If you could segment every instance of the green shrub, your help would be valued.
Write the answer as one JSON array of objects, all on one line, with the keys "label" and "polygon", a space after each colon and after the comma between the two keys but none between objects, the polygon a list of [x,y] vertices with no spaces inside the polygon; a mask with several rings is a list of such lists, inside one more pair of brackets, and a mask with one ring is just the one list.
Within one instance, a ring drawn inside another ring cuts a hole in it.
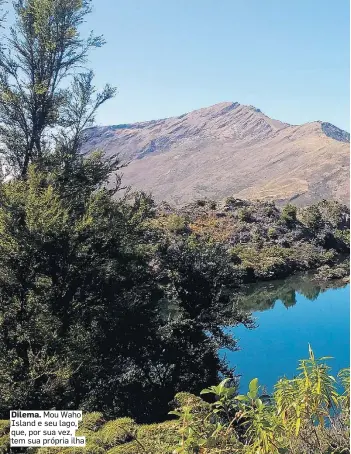
[{"label": "green shrub", "polygon": [[237,213],[238,219],[243,222],[251,222],[252,220],[252,214],[250,209],[246,207],[239,209]]},{"label": "green shrub", "polygon": [[274,239],[277,238],[277,232],[275,228],[273,227],[269,227],[267,233],[267,234],[270,239]]},{"label": "green shrub", "polygon": [[263,239],[261,234],[257,231],[253,231],[251,234],[251,238],[254,243],[259,243],[259,246],[262,246],[263,244]]},{"label": "green shrub", "polygon": [[235,198],[230,196],[231,197],[226,198],[225,200],[225,204],[228,205],[229,205],[235,202],[236,200]]},{"label": "green shrub", "polygon": [[234,197],[228,197],[225,201],[225,205],[233,207],[242,207],[248,204],[249,203],[244,200],[238,199]]},{"label": "green shrub", "polygon": [[104,420],[102,413],[98,412],[92,412],[94,413],[89,413],[83,414],[83,417],[81,422],[79,425],[79,429],[82,430],[96,431],[99,427],[103,424]]},{"label": "green shrub", "polygon": [[111,448],[119,444],[122,444],[133,439],[136,433],[136,425],[132,419],[128,418],[120,418],[115,420],[107,422],[97,433],[97,444],[101,445],[105,448]]},{"label": "green shrub", "polygon": [[270,204],[264,208],[264,212],[265,216],[270,217],[274,216],[276,214],[277,210],[275,207],[276,206],[272,203]]},{"label": "green shrub", "polygon": [[349,208],[339,202],[331,200],[322,200],[316,204],[321,215],[323,222],[326,222],[336,229],[342,229],[348,226],[348,222]]},{"label": "green shrub", "polygon": [[286,204],[282,209],[280,218],[285,222],[288,224],[290,224],[296,221],[297,219],[297,210],[296,206],[290,204]]},{"label": "green shrub", "polygon": [[137,435],[137,440],[151,452],[158,454],[171,454],[174,452],[174,448],[177,444],[178,438],[179,421],[175,420],[170,421],[166,421],[162,423],[147,425],[143,425],[138,428]]},{"label": "green shrub", "polygon": [[100,446],[94,442],[93,437],[86,434],[87,435],[86,440],[86,447],[80,447],[54,448],[56,447],[34,449],[33,454],[40,454],[105,454],[106,450],[104,447]]},{"label": "green shrub", "polygon": [[349,229],[343,230],[336,229],[334,234],[335,238],[336,238],[342,241],[347,245],[351,244],[350,243],[350,231]]},{"label": "green shrub", "polygon": [[196,407],[196,406],[205,404],[203,400],[200,398],[190,393],[186,392],[180,392],[176,394],[175,399],[176,403],[181,406],[185,406],[187,405],[192,407]]},{"label": "green shrub", "polygon": [[[86,446],[81,448],[77,447],[68,448],[66,452],[66,450],[62,450],[62,454],[105,454],[106,450],[102,447],[96,444],[92,443],[87,439],[86,442]],[[60,453],[58,453],[56,450],[56,454],[60,454],[61,454],[61,450]]]},{"label": "green shrub", "polygon": [[107,451],[107,454],[166,454],[173,454],[176,445],[178,441],[178,433],[179,425],[178,421],[167,421],[162,423],[147,425],[143,425],[139,426],[134,440],[114,447]]},{"label": "green shrub", "polygon": [[9,452],[10,444],[9,436],[7,435],[5,435],[0,437],[0,454],[6,454]]},{"label": "green shrub", "polygon": [[[121,445],[114,447],[106,452],[106,454],[145,454],[145,450],[138,442],[134,441],[132,441],[132,442]],[[157,454],[156,451],[155,454]]]},{"label": "green shrub", "polygon": [[10,426],[10,424],[8,420],[0,420],[0,437],[1,437],[9,432]]},{"label": "green shrub", "polygon": [[332,266],[324,265],[319,268],[318,269],[316,274],[315,277],[316,280],[324,280],[343,279],[349,277],[349,263],[341,263],[343,264]]},{"label": "green shrub", "polygon": [[337,378],[330,376],[330,368],[325,363],[325,358],[316,359],[311,348],[309,348],[309,358],[300,361],[299,368],[300,373],[292,380],[284,378],[277,382],[273,395],[263,398],[257,377],[250,382],[248,393],[236,396],[236,389],[228,386],[228,380],[224,380],[217,386],[213,386],[205,390],[201,394],[212,394],[215,399],[206,415],[192,413],[190,406],[179,407],[174,413],[180,418],[179,439],[179,452],[185,454],[201,453],[242,454],[314,454],[349,453],[349,433],[350,389],[349,385],[350,369],[340,371]]},{"label": "green shrub", "polygon": [[[294,379],[283,378],[278,381],[271,396],[262,396],[262,391],[257,378],[251,380],[247,394],[237,395],[237,388],[231,385],[231,381],[226,379],[216,386],[212,386],[199,393],[213,396],[210,404],[201,398],[185,392],[178,393],[175,398],[177,408],[171,412],[177,419],[154,424],[137,426],[130,418],[122,418],[108,422],[95,432],[88,431],[88,427],[95,429],[96,423],[102,420],[99,413],[85,415],[85,430],[91,434],[86,439],[87,444],[85,448],[43,448],[32,451],[38,454],[215,454],[344,454],[349,453],[350,369],[342,369],[336,378],[330,375],[330,369],[325,363],[326,358],[316,359],[311,348],[309,348],[309,358],[300,361],[298,373]],[[0,454],[6,454],[10,451],[8,436],[2,436],[0,440]],[[8,430],[9,425],[8,421],[1,421],[0,426]]]},{"label": "green shrub", "polygon": [[273,266],[280,264],[285,264],[290,257],[291,253],[290,249],[279,247],[281,246],[266,246],[261,249],[257,249],[249,245],[237,245],[231,249],[231,254],[240,258],[242,266],[245,268],[251,268],[258,271],[269,270]]},{"label": "green shrub", "polygon": [[180,233],[184,231],[186,226],[186,223],[184,218],[183,217],[176,214],[172,214],[168,216],[166,224],[166,228],[170,231],[174,233]]},{"label": "green shrub", "polygon": [[302,209],[301,218],[302,222],[311,230],[315,232],[321,228],[323,224],[322,217],[322,215],[317,205],[311,205],[313,206],[308,207],[303,210]]},{"label": "green shrub", "polygon": [[0,420],[0,454],[7,454],[9,451],[9,438],[10,422],[7,420]]}]

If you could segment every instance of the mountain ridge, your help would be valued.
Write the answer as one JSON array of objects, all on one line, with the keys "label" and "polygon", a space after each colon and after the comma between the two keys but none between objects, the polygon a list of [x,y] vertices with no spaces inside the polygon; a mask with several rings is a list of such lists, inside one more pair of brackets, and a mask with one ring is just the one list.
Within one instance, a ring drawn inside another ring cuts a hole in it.
[{"label": "mountain ridge", "polygon": [[109,156],[118,155],[122,163],[129,163],[124,170],[124,182],[139,190],[151,191],[157,201],[165,200],[177,204],[187,203],[197,198],[211,198],[216,199],[234,196],[245,198],[254,198],[284,202],[291,200],[302,206],[325,198],[348,202],[348,177],[349,133],[327,122],[317,121],[295,126],[270,118],[254,106],[247,106],[234,102],[223,102],[174,117],[135,123],[91,128],[87,130],[82,153],[86,154],[95,149],[101,149]]}]

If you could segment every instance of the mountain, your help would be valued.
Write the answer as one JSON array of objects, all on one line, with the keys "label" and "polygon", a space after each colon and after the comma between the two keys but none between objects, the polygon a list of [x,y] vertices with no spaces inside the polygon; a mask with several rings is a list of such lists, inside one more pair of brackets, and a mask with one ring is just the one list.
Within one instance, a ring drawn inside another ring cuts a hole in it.
[{"label": "mountain", "polygon": [[90,128],[86,132],[86,140],[82,152],[86,154],[95,149],[102,149],[109,156],[118,154],[122,162],[129,163],[123,172],[123,182],[137,189],[151,191],[156,201],[164,200],[177,204],[183,204],[196,199],[223,199],[229,196],[240,198],[274,200],[280,203],[291,201],[299,206],[307,205],[322,199],[334,199],[349,204],[349,134],[329,123],[317,121],[296,126],[281,122],[270,118],[254,107],[228,102],[201,109],[176,117],[139,123]]}]

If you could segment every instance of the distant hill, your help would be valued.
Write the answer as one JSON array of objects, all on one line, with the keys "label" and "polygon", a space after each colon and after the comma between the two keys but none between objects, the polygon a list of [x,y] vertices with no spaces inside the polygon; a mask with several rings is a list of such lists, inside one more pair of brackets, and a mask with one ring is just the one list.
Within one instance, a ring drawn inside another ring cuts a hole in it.
[{"label": "distant hill", "polygon": [[132,124],[91,128],[86,131],[86,142],[82,151],[88,153],[95,149],[103,149],[108,156],[119,154],[121,161],[129,163],[123,172],[123,183],[152,193],[157,202],[163,200],[177,204],[183,204],[198,199],[206,198],[218,200],[232,195],[239,198],[273,200],[279,203],[290,201],[301,206],[310,204],[323,199],[333,199],[349,204],[349,134],[329,123],[318,121],[297,126],[273,120],[254,107],[228,102],[197,110],[177,117]]}]

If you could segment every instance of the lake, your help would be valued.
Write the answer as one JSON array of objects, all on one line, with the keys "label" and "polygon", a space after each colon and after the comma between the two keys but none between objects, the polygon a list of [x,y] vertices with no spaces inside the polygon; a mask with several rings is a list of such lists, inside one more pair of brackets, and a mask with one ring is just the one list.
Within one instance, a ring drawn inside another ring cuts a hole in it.
[{"label": "lake", "polygon": [[238,341],[240,350],[232,352],[224,350],[220,351],[221,356],[225,356],[230,365],[236,367],[236,373],[241,374],[240,385],[240,392],[246,392],[250,379],[257,377],[260,383],[265,386],[268,392],[272,391],[273,386],[278,379],[284,375],[291,379],[295,374],[299,359],[308,358],[308,344],[310,343],[316,357],[327,356],[333,356],[329,363],[332,368],[332,373],[336,374],[339,369],[350,365],[350,292],[349,285],[333,288],[322,287],[327,284],[316,285],[308,276],[291,278],[284,281],[264,284],[249,287],[246,295],[242,297],[242,303],[252,310],[258,328],[251,330],[241,326],[229,330]]}]

